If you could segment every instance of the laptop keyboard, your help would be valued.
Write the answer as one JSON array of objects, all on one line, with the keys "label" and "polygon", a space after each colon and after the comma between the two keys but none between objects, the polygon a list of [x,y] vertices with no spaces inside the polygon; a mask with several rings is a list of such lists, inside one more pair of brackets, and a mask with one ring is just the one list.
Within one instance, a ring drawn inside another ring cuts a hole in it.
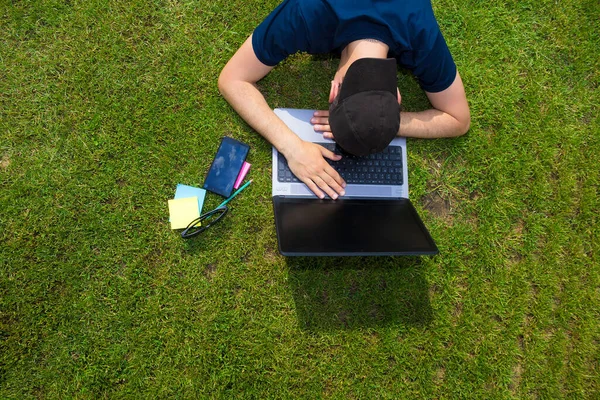
[{"label": "laptop keyboard", "polygon": [[[401,146],[389,146],[381,152],[362,157],[353,156],[342,152],[340,148],[334,143],[316,143],[335,153],[343,156],[341,160],[337,161],[325,159],[341,176],[348,184],[403,185],[402,162],[402,155]],[[279,182],[301,182],[290,170],[286,160],[281,154],[278,158],[278,169],[277,178]]]}]

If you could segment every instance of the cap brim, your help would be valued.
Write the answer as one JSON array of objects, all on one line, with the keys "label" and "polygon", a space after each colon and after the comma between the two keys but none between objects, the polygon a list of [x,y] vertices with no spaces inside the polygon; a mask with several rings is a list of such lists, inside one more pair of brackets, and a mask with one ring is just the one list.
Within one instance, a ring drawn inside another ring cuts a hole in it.
[{"label": "cap brim", "polygon": [[373,58],[362,58],[353,62],[348,69],[345,76],[342,84],[338,101],[339,102],[357,93],[368,91],[386,91],[391,93],[396,97],[397,87],[397,64],[394,58],[385,59]]}]

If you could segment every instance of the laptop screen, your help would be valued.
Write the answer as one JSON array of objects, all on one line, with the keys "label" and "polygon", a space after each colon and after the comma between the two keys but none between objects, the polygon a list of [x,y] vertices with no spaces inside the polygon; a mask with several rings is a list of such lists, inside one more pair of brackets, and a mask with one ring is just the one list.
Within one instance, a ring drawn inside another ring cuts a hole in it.
[{"label": "laptop screen", "polygon": [[436,245],[408,199],[339,199],[335,201],[303,198],[290,198],[275,196],[273,201],[280,252],[284,255],[317,255],[321,256],[354,255],[430,255],[439,253]]}]

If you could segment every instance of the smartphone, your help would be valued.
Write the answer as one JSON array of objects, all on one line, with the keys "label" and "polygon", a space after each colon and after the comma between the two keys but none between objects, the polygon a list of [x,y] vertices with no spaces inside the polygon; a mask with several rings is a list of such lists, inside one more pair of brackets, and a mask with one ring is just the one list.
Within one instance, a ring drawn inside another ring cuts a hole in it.
[{"label": "smartphone", "polygon": [[223,137],[217,152],[209,170],[206,179],[202,188],[225,197],[229,197],[232,193],[234,184],[249,151],[249,146],[234,139],[227,137]]}]

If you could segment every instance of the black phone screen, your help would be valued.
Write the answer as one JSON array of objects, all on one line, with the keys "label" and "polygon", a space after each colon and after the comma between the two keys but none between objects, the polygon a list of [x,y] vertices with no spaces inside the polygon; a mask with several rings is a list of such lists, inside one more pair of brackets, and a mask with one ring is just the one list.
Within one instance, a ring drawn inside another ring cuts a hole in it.
[{"label": "black phone screen", "polygon": [[221,143],[209,170],[208,174],[204,183],[203,188],[217,194],[227,197],[231,195],[235,181],[241,169],[249,150],[249,146],[234,139],[223,137]]}]

